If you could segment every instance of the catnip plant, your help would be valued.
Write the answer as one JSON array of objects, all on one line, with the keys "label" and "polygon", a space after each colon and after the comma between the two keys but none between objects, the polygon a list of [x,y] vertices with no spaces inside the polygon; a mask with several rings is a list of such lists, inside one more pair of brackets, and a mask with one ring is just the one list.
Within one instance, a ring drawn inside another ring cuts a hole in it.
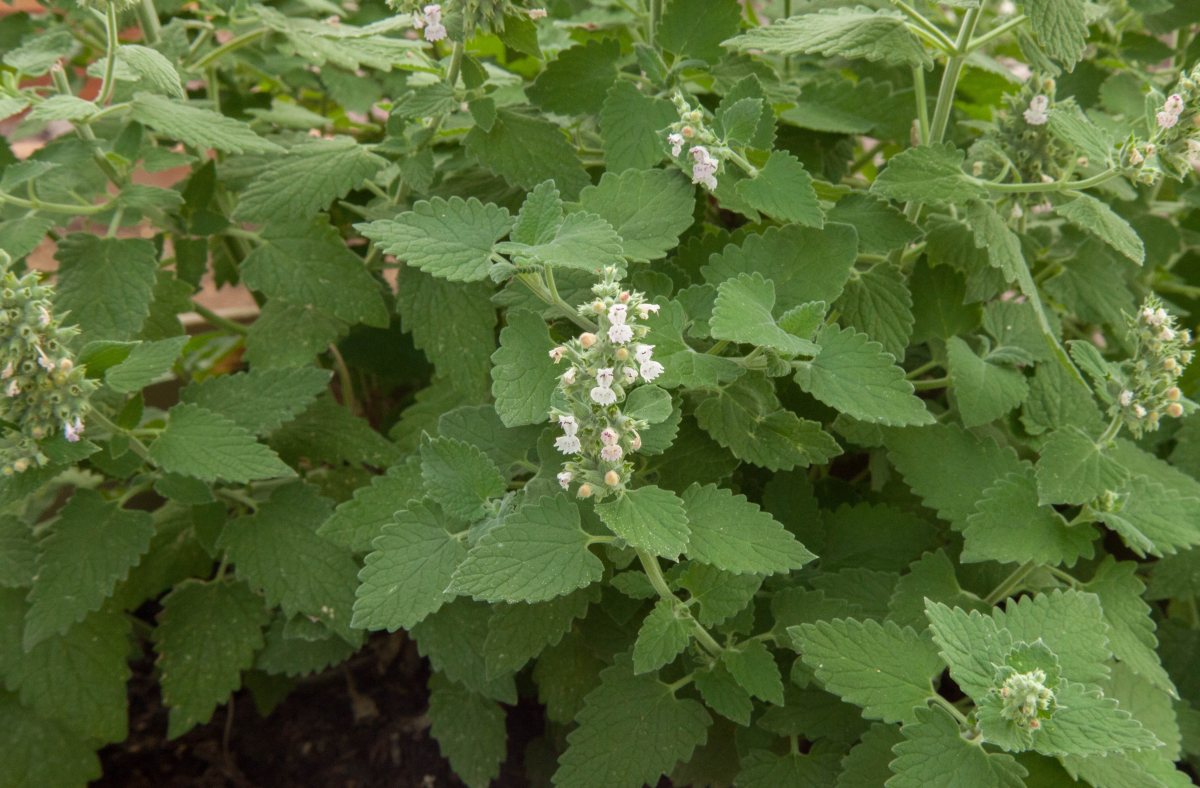
[{"label": "catnip plant", "polygon": [[[353,658],[368,639],[402,631],[427,661],[430,734],[464,785],[486,787],[507,768],[554,786],[728,785],[751,786],[1186,786],[1200,766],[1200,686],[1193,676],[1200,640],[1200,435],[1193,333],[1200,300],[1196,168],[1200,155],[1200,5],[1159,0],[771,0],[499,0],[288,2],[57,0],[0,20],[0,539],[0,786],[80,786],[102,774],[98,751],[129,737],[127,685],[134,668],[158,684],[171,739],[225,718],[235,693],[249,694],[267,715],[293,685]],[[525,753],[510,757],[508,708],[539,707],[545,728]],[[254,295],[252,319],[217,312],[205,294],[229,286]]]}]

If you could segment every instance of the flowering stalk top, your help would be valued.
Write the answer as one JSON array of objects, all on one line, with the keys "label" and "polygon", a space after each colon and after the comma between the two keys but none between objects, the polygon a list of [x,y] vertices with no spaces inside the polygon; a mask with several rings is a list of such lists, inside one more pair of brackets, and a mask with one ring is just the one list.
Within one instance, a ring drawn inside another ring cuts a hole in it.
[{"label": "flowering stalk top", "polygon": [[1152,297],[1145,301],[1137,315],[1130,319],[1130,335],[1136,346],[1134,358],[1123,366],[1123,379],[1117,382],[1114,400],[1109,409],[1110,417],[1120,417],[1123,423],[1135,437],[1157,430],[1163,416],[1178,418],[1195,409],[1196,405],[1183,397],[1178,383],[1185,367],[1193,360],[1194,352],[1188,348],[1192,340],[1190,332],[1178,326],[1176,318],[1164,309],[1159,299]]},{"label": "flowering stalk top", "polygon": [[577,486],[578,496],[602,499],[625,488],[633,471],[628,456],[642,448],[640,432],[648,423],[624,414],[621,406],[631,390],[641,384],[652,382],[664,372],[662,364],[653,358],[653,346],[640,342],[649,329],[639,322],[659,311],[659,305],[648,302],[643,293],[622,289],[616,268],[605,268],[603,280],[592,288],[595,299],[579,307],[579,313],[597,321],[597,332],[587,332],[549,351],[550,358],[557,364],[567,363],[558,387],[568,405],[551,411],[551,420],[563,430],[554,443],[557,450],[570,457],[556,477],[564,490]]}]

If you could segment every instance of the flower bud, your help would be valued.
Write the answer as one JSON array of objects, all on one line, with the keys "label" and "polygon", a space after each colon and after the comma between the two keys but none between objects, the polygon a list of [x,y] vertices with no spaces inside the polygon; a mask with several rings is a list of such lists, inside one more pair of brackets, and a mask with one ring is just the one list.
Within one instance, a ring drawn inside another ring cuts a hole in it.
[{"label": "flower bud", "polygon": [[611,487],[618,486],[621,482],[621,477],[616,471],[610,470],[605,475],[604,479],[606,484]]},{"label": "flower bud", "polygon": [[582,498],[586,498],[591,497],[593,490],[590,484],[586,483],[579,486],[577,493],[577,497]]},{"label": "flower bud", "polygon": [[585,349],[591,348],[597,340],[597,337],[594,333],[586,332],[581,334],[579,338],[580,345]]},{"label": "flower bud", "polygon": [[1177,387],[1171,387],[1166,391],[1166,395],[1167,399],[1173,402],[1177,402],[1182,396],[1181,390]]},{"label": "flower bud", "polygon": [[606,311],[606,307],[603,301],[598,299],[592,303],[591,307],[592,311],[596,314],[602,314]]},{"label": "flower bud", "polygon": [[1168,416],[1175,418],[1183,417],[1184,409],[1181,403],[1177,402],[1171,402],[1166,409]]},{"label": "flower bud", "polygon": [[626,361],[629,357],[629,352],[627,348],[622,346],[618,348],[614,355],[618,361]]}]

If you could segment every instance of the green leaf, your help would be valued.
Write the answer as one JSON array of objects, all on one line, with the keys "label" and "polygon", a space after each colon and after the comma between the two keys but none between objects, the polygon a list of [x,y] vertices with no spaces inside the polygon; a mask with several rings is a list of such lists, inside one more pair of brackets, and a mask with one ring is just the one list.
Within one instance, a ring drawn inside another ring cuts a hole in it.
[{"label": "green leaf", "polygon": [[135,82],[139,87],[177,99],[185,99],[186,95],[178,73],[171,61],[162,54],[151,48],[134,44],[122,44],[116,51],[117,72],[129,72],[127,75],[118,73],[116,78],[126,81]]},{"label": "green leaf", "polygon": [[930,678],[941,672],[942,663],[935,648],[910,628],[901,628],[891,621],[881,624],[872,620],[837,619],[788,628],[788,632],[806,664],[810,666],[825,688],[847,701],[863,707],[865,717],[891,722],[914,722],[917,707],[923,708],[934,693]]},{"label": "green leaf", "polygon": [[682,495],[691,532],[686,549],[687,557],[729,572],[762,575],[791,572],[817,558],[777,521],[743,496],[713,485],[692,484]]},{"label": "green leaf", "polygon": [[974,234],[974,242],[977,248],[986,249],[990,264],[1002,272],[1006,282],[1017,281],[1026,269],[1026,265],[1019,238],[990,203],[983,200],[973,200],[968,204],[967,219]]},{"label": "green leaf", "polygon": [[987,424],[1003,416],[1020,405],[1029,394],[1028,384],[1020,371],[997,365],[984,358],[980,358],[965,341],[957,337],[947,339],[948,369],[963,425],[970,428]]},{"label": "green leaf", "polygon": [[1157,652],[1158,644],[1150,606],[1143,601],[1144,585],[1136,575],[1138,565],[1133,562],[1118,562],[1108,555],[1083,589],[1099,597],[1111,649],[1114,656],[1135,673],[1157,688],[1173,697],[1178,697],[1175,686],[1162,666]]},{"label": "green leaf", "polygon": [[1038,41],[1050,56],[1062,62],[1070,72],[1081,57],[1085,48],[1088,33],[1084,0],[1024,0],[1021,4],[1024,12],[1030,16],[1031,28]]},{"label": "green leaf", "polygon": [[769,703],[779,706],[784,705],[784,689],[780,673],[774,657],[766,646],[759,640],[747,640],[737,645],[726,648],[721,654],[721,663],[740,686],[751,695]]},{"label": "green leaf", "polygon": [[642,622],[632,654],[634,674],[641,674],[656,671],[672,662],[691,642],[691,620],[677,604],[661,599]]},{"label": "green leaf", "polygon": [[992,690],[998,665],[1003,665],[1013,645],[1013,635],[999,626],[994,618],[974,610],[967,612],[959,608],[951,608],[944,604],[926,600],[925,609],[931,635],[950,671],[950,675],[963,691],[977,702],[984,700]]},{"label": "green leaf", "polygon": [[[643,170],[659,163],[665,156],[665,136],[658,133],[678,119],[678,113],[670,101],[645,95],[630,81],[618,80],[609,90],[599,116],[599,123],[603,138],[604,159],[608,173],[623,173],[629,169]],[[688,196],[692,197],[694,191],[688,187]]]},{"label": "green leaf", "polygon": [[819,465],[842,453],[840,447],[818,422],[802,419],[780,405],[771,382],[763,377],[747,375],[700,402],[694,414],[700,426],[738,459],[772,470],[788,470],[797,466]]},{"label": "green leaf", "polygon": [[1107,697],[1098,689],[1062,678],[1055,691],[1057,707],[1051,717],[1044,721],[1041,728],[1034,737],[1034,750],[1047,755],[1097,755],[1116,752],[1152,749],[1160,745],[1159,740],[1124,710],[1119,709],[1116,701]]},{"label": "green leaf", "polygon": [[104,500],[98,492],[79,488],[50,527],[49,533],[40,543],[23,640],[24,647],[29,650],[48,637],[64,633],[91,612],[98,610],[117,585],[141,559],[148,549],[154,530],[149,513],[122,509],[116,504]]},{"label": "green leaf", "polygon": [[824,215],[812,184],[812,178],[798,158],[786,152],[774,151],[763,168],[754,177],[738,181],[736,188],[738,193],[751,207],[779,221],[820,228],[824,223]]},{"label": "green leaf", "polygon": [[1126,474],[1116,461],[1106,455],[1104,449],[1086,434],[1073,426],[1053,432],[1043,446],[1036,467],[1040,504],[1088,504],[1109,490],[1117,491]]},{"label": "green leaf", "polygon": [[0,692],[0,727],[5,733],[0,739],[0,763],[5,764],[5,773],[0,775],[0,785],[4,788],[27,788],[31,786],[68,786],[85,785],[101,776],[101,766],[91,743],[67,732],[57,724],[32,713],[18,702],[15,696],[5,692]]},{"label": "green leaf", "polygon": [[908,149],[892,157],[871,186],[871,192],[896,201],[913,201],[939,205],[961,203],[986,196],[985,189],[961,170],[966,154],[949,143],[924,145]]},{"label": "green leaf", "polygon": [[57,287],[56,310],[70,312],[70,321],[78,326],[89,340],[122,340],[136,337],[149,313],[158,261],[154,245],[147,240],[105,238],[76,232],[58,243],[56,255],[59,265]]},{"label": "green leaf", "polygon": [[535,312],[519,310],[507,313],[507,325],[500,331],[500,347],[492,354],[492,393],[495,399],[497,412],[505,426],[511,427],[529,424],[540,424],[547,419],[552,396],[559,382],[559,372],[549,357],[549,351],[555,347],[544,320]]},{"label": "green leaf", "polygon": [[168,373],[171,369],[187,341],[188,337],[176,337],[155,342],[142,342],[132,348],[125,360],[107,370],[105,374],[105,381],[110,388],[121,393],[128,393],[138,391]]},{"label": "green leaf", "polygon": [[852,272],[857,255],[857,235],[849,225],[828,224],[821,229],[790,225],[770,228],[761,235],[750,235],[741,245],[729,244],[720,253],[710,257],[702,272],[707,283],[717,285],[742,273],[751,274],[756,272],[774,283],[779,304],[786,310],[800,304],[819,301],[831,303],[839,297]]},{"label": "green leaf", "polygon": [[377,431],[364,419],[354,415],[328,392],[318,397],[317,401],[297,417],[273,433],[269,441],[282,457],[293,463],[306,459],[311,463],[353,464],[386,467],[399,462],[405,457],[402,451]]},{"label": "green leaf", "polygon": [[836,753],[812,751],[808,753],[792,752],[780,755],[768,750],[757,749],[740,759],[740,770],[737,775],[737,785],[747,788],[777,788],[781,786],[832,786],[839,772],[839,759]]},{"label": "green leaf", "polygon": [[422,474],[428,496],[443,506],[448,513],[466,522],[474,522],[485,514],[485,505],[490,499],[502,496],[506,489],[504,478],[491,460],[478,448],[462,441],[437,437],[424,443],[420,450]]},{"label": "green leaf", "polygon": [[1039,565],[1055,566],[1059,565],[1072,566],[1081,558],[1091,558],[1094,554],[1095,528],[1089,525],[1070,525],[1053,507],[1039,506],[1036,479],[1031,471],[1007,475],[983,492],[974,512],[967,519],[961,561],[966,562],[996,561],[1003,563],[1017,563],[1032,562]]},{"label": "green leaf", "polygon": [[238,483],[261,479],[292,476],[296,473],[267,447],[257,442],[252,434],[227,417],[190,403],[180,403],[169,410],[166,427],[149,447],[151,459],[164,470],[207,481],[221,480]]},{"label": "green leaf", "polygon": [[576,212],[567,215],[545,238],[535,245],[512,242],[501,243],[496,247],[500,252],[511,256],[518,261],[529,261],[555,267],[581,270],[594,273],[606,266],[624,267],[624,260],[620,238],[610,224],[598,215],[585,212]]},{"label": "green leaf", "polygon": [[629,657],[623,656],[602,672],[600,684],[587,695],[584,707],[577,718],[579,724],[567,737],[568,747],[559,760],[559,767],[553,778],[555,785],[576,788],[627,786],[654,784],[678,762],[690,760],[696,747],[705,743],[711,718],[695,700],[676,698],[673,691],[652,674],[634,675]]},{"label": "green leaf", "polygon": [[500,773],[500,768],[507,754],[506,716],[502,707],[497,703],[448,680],[442,674],[436,673],[430,678],[429,707],[427,713],[431,723],[430,731],[438,743],[439,750],[448,761],[455,775],[470,788],[487,788]]},{"label": "green leaf", "polygon": [[1015,641],[1033,643],[1040,638],[1057,656],[1064,676],[1079,681],[1096,682],[1105,679],[1109,672],[1107,664],[1110,655],[1099,600],[1096,595],[1072,590],[1056,590],[1050,592],[1008,601],[1005,609],[992,612],[998,626],[1009,631]]},{"label": "green leaf", "polygon": [[509,674],[493,678],[488,677],[484,649],[491,610],[490,606],[464,598],[457,598],[444,605],[413,628],[411,634],[417,642],[419,652],[428,658],[434,670],[444,674],[446,678],[488,698],[513,705],[517,704],[517,694],[513,676]]},{"label": "green leaf", "polygon": [[151,93],[140,92],[135,94],[130,111],[130,117],[163,135],[200,149],[214,149],[228,153],[264,153],[283,152],[279,146],[259,136],[245,123],[209,110]]},{"label": "green leaf", "polygon": [[897,13],[860,7],[834,9],[777,20],[773,25],[751,30],[724,43],[740,51],[756,50],[779,55],[813,54],[883,62],[890,66],[913,66],[932,67],[932,61],[921,42],[907,27],[904,17]]},{"label": "green leaf", "polygon": [[31,110],[28,116],[30,120],[49,121],[59,120],[74,121],[83,120],[97,113],[100,109],[94,103],[72,95],[63,94],[52,96],[38,104]]},{"label": "green leaf", "polygon": [[383,527],[357,576],[360,583],[355,593],[352,626],[356,628],[393,630],[410,629],[453,597],[447,590],[454,572],[467,555],[467,550],[457,533],[465,528],[461,522],[448,516],[435,504],[426,504],[413,500],[401,506]]},{"label": "green leaf", "polygon": [[657,43],[667,50],[683,57],[695,58],[714,63],[722,57],[721,41],[738,32],[741,10],[735,0],[668,0],[657,33]]},{"label": "green leaf", "polygon": [[18,693],[23,704],[37,716],[57,722],[80,737],[101,742],[122,741],[128,735],[127,692],[126,683],[131,673],[127,664],[130,650],[130,621],[122,614],[105,610],[92,613],[65,633],[42,640],[30,650],[22,651],[20,630],[26,611],[19,591],[0,592],[0,629],[6,642],[0,649],[0,674],[9,690]]},{"label": "green leaf", "polygon": [[353,498],[340,504],[329,519],[318,528],[318,534],[332,542],[356,552],[371,552],[374,539],[383,532],[384,527],[393,521],[393,516],[405,508],[410,500],[423,498],[424,489],[419,460],[413,458],[405,463],[393,466],[386,475],[374,477],[369,485],[354,490]]},{"label": "green leaf", "polygon": [[567,48],[551,61],[526,90],[530,102],[548,112],[567,115],[593,114],[601,110],[607,92],[617,78],[616,62],[620,54],[620,45],[616,39],[594,40]]},{"label": "green leaf", "polygon": [[1013,450],[1000,446],[990,438],[980,438],[958,426],[945,424],[915,429],[885,431],[885,439],[890,459],[914,493],[931,509],[958,530],[965,529],[982,492],[1010,473],[1022,474],[1025,467]]},{"label": "green leaf", "polygon": [[690,530],[684,502],[672,492],[653,486],[647,486],[632,490],[625,490],[614,500],[595,505],[596,512],[607,527],[633,547],[646,550],[655,555],[675,559],[687,549]]},{"label": "green leaf", "polygon": [[670,394],[664,390],[654,385],[642,385],[632,391],[627,397],[622,409],[626,417],[646,421],[652,425],[659,424],[669,419],[674,411],[673,401]]},{"label": "green leaf", "polygon": [[256,368],[278,368],[310,365],[317,354],[324,351],[349,329],[345,323],[333,316],[308,305],[291,304],[279,299],[270,299],[262,308],[258,317],[250,327],[246,340],[246,360]]},{"label": "green leaf", "polygon": [[491,356],[496,347],[496,310],[491,301],[494,289],[490,282],[458,283],[436,277],[405,265],[399,272],[396,303],[403,329],[412,335],[414,345],[423,351],[436,368],[438,373],[465,395],[474,399],[486,399],[490,384]]},{"label": "green leaf", "polygon": [[280,605],[289,617],[300,614],[320,622],[352,644],[358,644],[359,634],[351,631],[350,624],[358,567],[350,553],[317,535],[315,530],[330,514],[333,505],[308,484],[298,482],[276,488],[268,501],[260,505],[254,515],[231,520],[222,532],[218,545],[226,551],[239,576],[264,594],[269,605]]},{"label": "green leaf", "polygon": [[837,788],[878,788],[894,775],[888,765],[894,758],[892,747],[903,740],[899,726],[874,724],[849,751],[842,759],[842,772],[838,777]]},{"label": "green leaf", "polygon": [[62,58],[72,56],[79,51],[79,44],[68,29],[57,29],[29,38],[25,43],[6,52],[2,59],[5,64],[29,76],[40,76],[49,71],[52,66]]},{"label": "green leaf", "polygon": [[249,372],[213,377],[191,383],[180,392],[180,400],[220,414],[230,419],[240,427],[258,435],[267,434],[305,410],[328,385],[331,372],[309,366],[278,369],[254,369]]},{"label": "green leaf", "polygon": [[268,224],[260,233],[261,242],[246,257],[241,266],[243,281],[249,287],[273,298],[280,298],[293,304],[309,304],[351,324],[362,322],[377,327],[386,327],[390,319],[378,283],[367,270],[361,257],[349,250],[336,229],[322,218],[301,223],[283,222]]},{"label": "green leaf", "polygon": [[912,384],[906,380],[904,371],[895,364],[894,357],[884,351],[879,343],[871,341],[865,334],[827,324],[815,339],[821,350],[814,360],[797,362],[795,378],[801,388],[829,406],[861,421],[896,426],[932,424],[934,420],[920,399],[914,396]]},{"label": "green leaf", "polygon": [[255,652],[264,645],[262,631],[269,617],[264,601],[240,582],[222,581],[205,582],[189,579],[177,585],[165,599],[154,634],[154,643],[164,703],[170,710],[168,737],[174,738],[211,718],[213,711],[241,686],[241,674],[253,665]]},{"label": "green leaf", "polygon": [[588,548],[591,537],[581,529],[578,506],[562,494],[526,504],[485,533],[469,552],[466,559],[455,572],[448,590],[491,602],[542,602],[574,591],[599,580],[603,573],[603,564]]},{"label": "green leaf", "polygon": [[712,337],[774,348],[784,353],[814,355],[819,351],[812,342],[790,333],[779,326],[773,315],[776,298],[774,283],[757,274],[743,274],[721,283],[709,322]]},{"label": "green leaf", "polygon": [[[277,676],[302,677],[322,672],[330,667],[343,662],[355,653],[357,648],[321,626],[300,618],[288,622],[283,616],[276,616],[265,637],[265,645],[255,658],[255,669]],[[295,623],[302,621],[322,635],[316,639],[294,636],[287,629]],[[251,693],[255,691],[251,684]]]},{"label": "green leaf", "polygon": [[964,738],[955,720],[943,709],[924,708],[915,711],[916,719],[902,728],[903,740],[892,747],[897,757],[890,763],[894,775],[886,784],[887,788],[949,788],[967,784],[975,788],[1023,788],[1028,771],[1010,755],[989,752],[977,744]]},{"label": "green leaf", "polygon": [[696,672],[695,683],[707,707],[742,726],[749,725],[754,706],[751,696],[732,676],[722,663],[717,662],[710,669]]},{"label": "green leaf", "polygon": [[511,185],[529,190],[546,180],[553,180],[567,199],[574,199],[584,187],[590,184],[590,179],[573,145],[559,127],[546,120],[516,113],[511,110],[503,109],[498,111],[496,120],[491,129],[486,132],[476,126],[467,135],[464,142],[467,152],[481,164],[506,180]]},{"label": "green leaf", "polygon": [[914,325],[913,300],[903,274],[896,266],[881,264],[850,278],[841,297],[831,308],[840,315],[839,320],[845,325],[859,330],[881,345],[898,360],[903,360]]},{"label": "green leaf", "polygon": [[722,623],[742,611],[750,603],[761,586],[764,578],[758,575],[738,574],[722,570],[697,561],[689,561],[679,577],[678,584],[688,592],[689,604],[694,602],[698,609],[692,612],[704,626],[713,626]]},{"label": "green leaf", "polygon": [[[1079,228],[1094,235],[1106,244],[1136,264],[1142,264],[1145,259],[1145,246],[1138,234],[1129,223],[1117,214],[1105,203],[1087,194],[1080,194],[1069,200],[1055,205],[1055,212]],[[1068,0],[1064,5],[1071,5],[1076,0]]]},{"label": "green leaf", "polygon": [[911,342],[917,345],[933,338],[944,339],[957,335],[971,333],[980,321],[980,308],[974,304],[966,305],[966,283],[963,277],[948,265],[932,267],[922,259],[913,269],[909,282],[909,288],[913,295],[913,309],[915,321]]},{"label": "green leaf", "polygon": [[604,174],[597,185],[585,188],[579,195],[579,205],[583,210],[599,216],[609,223],[620,238],[624,258],[635,261],[649,261],[662,258],[677,246],[680,235],[692,224],[695,199],[693,190],[679,173],[665,170],[629,170],[616,175],[611,172]]},{"label": "green leaf", "polygon": [[716,114],[717,133],[727,147],[742,147],[748,145],[755,132],[764,109],[764,99],[755,95],[721,101]]},{"label": "green leaf", "polygon": [[1118,533],[1129,548],[1140,555],[1150,554],[1159,556],[1175,554],[1177,550],[1190,548],[1200,544],[1200,497],[1187,496],[1148,477],[1138,475],[1117,490],[1123,495],[1123,502],[1118,511],[1097,511],[1098,518],[1107,526]]},{"label": "green leaf", "polygon": [[413,209],[390,220],[380,220],[355,226],[368,238],[376,242],[384,253],[394,255],[405,264],[450,281],[479,281],[487,279],[491,256],[497,242],[511,231],[513,222],[506,209],[481,202],[473,197],[467,200],[456,197],[446,200],[436,196],[432,200],[415,202]]},{"label": "green leaf", "polygon": [[572,628],[576,620],[584,617],[590,605],[599,599],[599,586],[589,587],[537,604],[519,603],[496,606],[488,624],[488,632],[484,647],[488,677],[497,677],[520,670],[530,660],[543,653],[546,649],[557,645]]},{"label": "green leaf", "polygon": [[860,250],[866,253],[883,254],[902,248],[921,237],[922,231],[907,219],[903,213],[884,201],[867,193],[851,193],[837,202],[827,215],[829,221],[853,225],[857,231]]},{"label": "green leaf", "polygon": [[292,147],[284,158],[269,161],[264,165],[262,176],[254,180],[240,196],[233,216],[235,220],[266,224],[302,221],[312,217],[377,173],[388,162],[348,137],[336,137],[332,139],[308,140]]},{"label": "green leaf", "polygon": [[0,515],[0,587],[24,588],[32,584],[35,576],[35,562],[37,555],[37,548],[31,527],[15,515]]}]

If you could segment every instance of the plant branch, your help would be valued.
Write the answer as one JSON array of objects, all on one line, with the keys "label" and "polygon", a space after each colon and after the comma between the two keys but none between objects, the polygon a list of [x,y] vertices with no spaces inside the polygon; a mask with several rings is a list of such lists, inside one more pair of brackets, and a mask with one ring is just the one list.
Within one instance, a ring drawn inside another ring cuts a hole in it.
[{"label": "plant branch", "polygon": [[968,52],[974,52],[1029,20],[1026,15],[1022,14],[1011,19],[991,30],[972,40],[968,46]]},{"label": "plant branch", "polygon": [[1016,569],[990,593],[985,597],[984,602],[989,606],[993,606],[1019,589],[1023,581],[1038,565],[1032,561],[1027,561]]},{"label": "plant branch", "polygon": [[191,64],[186,70],[197,71],[203,70],[227,54],[257,41],[271,32],[269,28],[263,27],[246,32],[230,40],[224,44],[212,50],[208,54]]},{"label": "plant branch", "polygon": [[248,334],[248,327],[222,316],[193,299],[191,303],[192,309],[194,311],[214,326],[222,328],[232,333],[244,336]]},{"label": "plant branch", "polygon": [[917,27],[927,32],[934,44],[948,54],[955,52],[955,43],[939,28],[913,7],[903,0],[891,0],[892,4],[910,18]]},{"label": "plant branch", "polygon": [[115,2],[107,2],[105,8],[106,55],[102,80],[96,103],[101,106],[107,104],[110,99],[115,88],[114,74],[116,53],[119,46],[118,37],[119,33]]},{"label": "plant branch", "polygon": [[[670,588],[666,582],[657,558],[643,549],[636,549],[638,558],[652,586],[662,599],[682,607],[686,612],[686,607]],[[715,657],[723,653],[724,649],[699,622],[694,619],[688,610],[687,614],[691,623],[694,636],[709,653]]]}]

